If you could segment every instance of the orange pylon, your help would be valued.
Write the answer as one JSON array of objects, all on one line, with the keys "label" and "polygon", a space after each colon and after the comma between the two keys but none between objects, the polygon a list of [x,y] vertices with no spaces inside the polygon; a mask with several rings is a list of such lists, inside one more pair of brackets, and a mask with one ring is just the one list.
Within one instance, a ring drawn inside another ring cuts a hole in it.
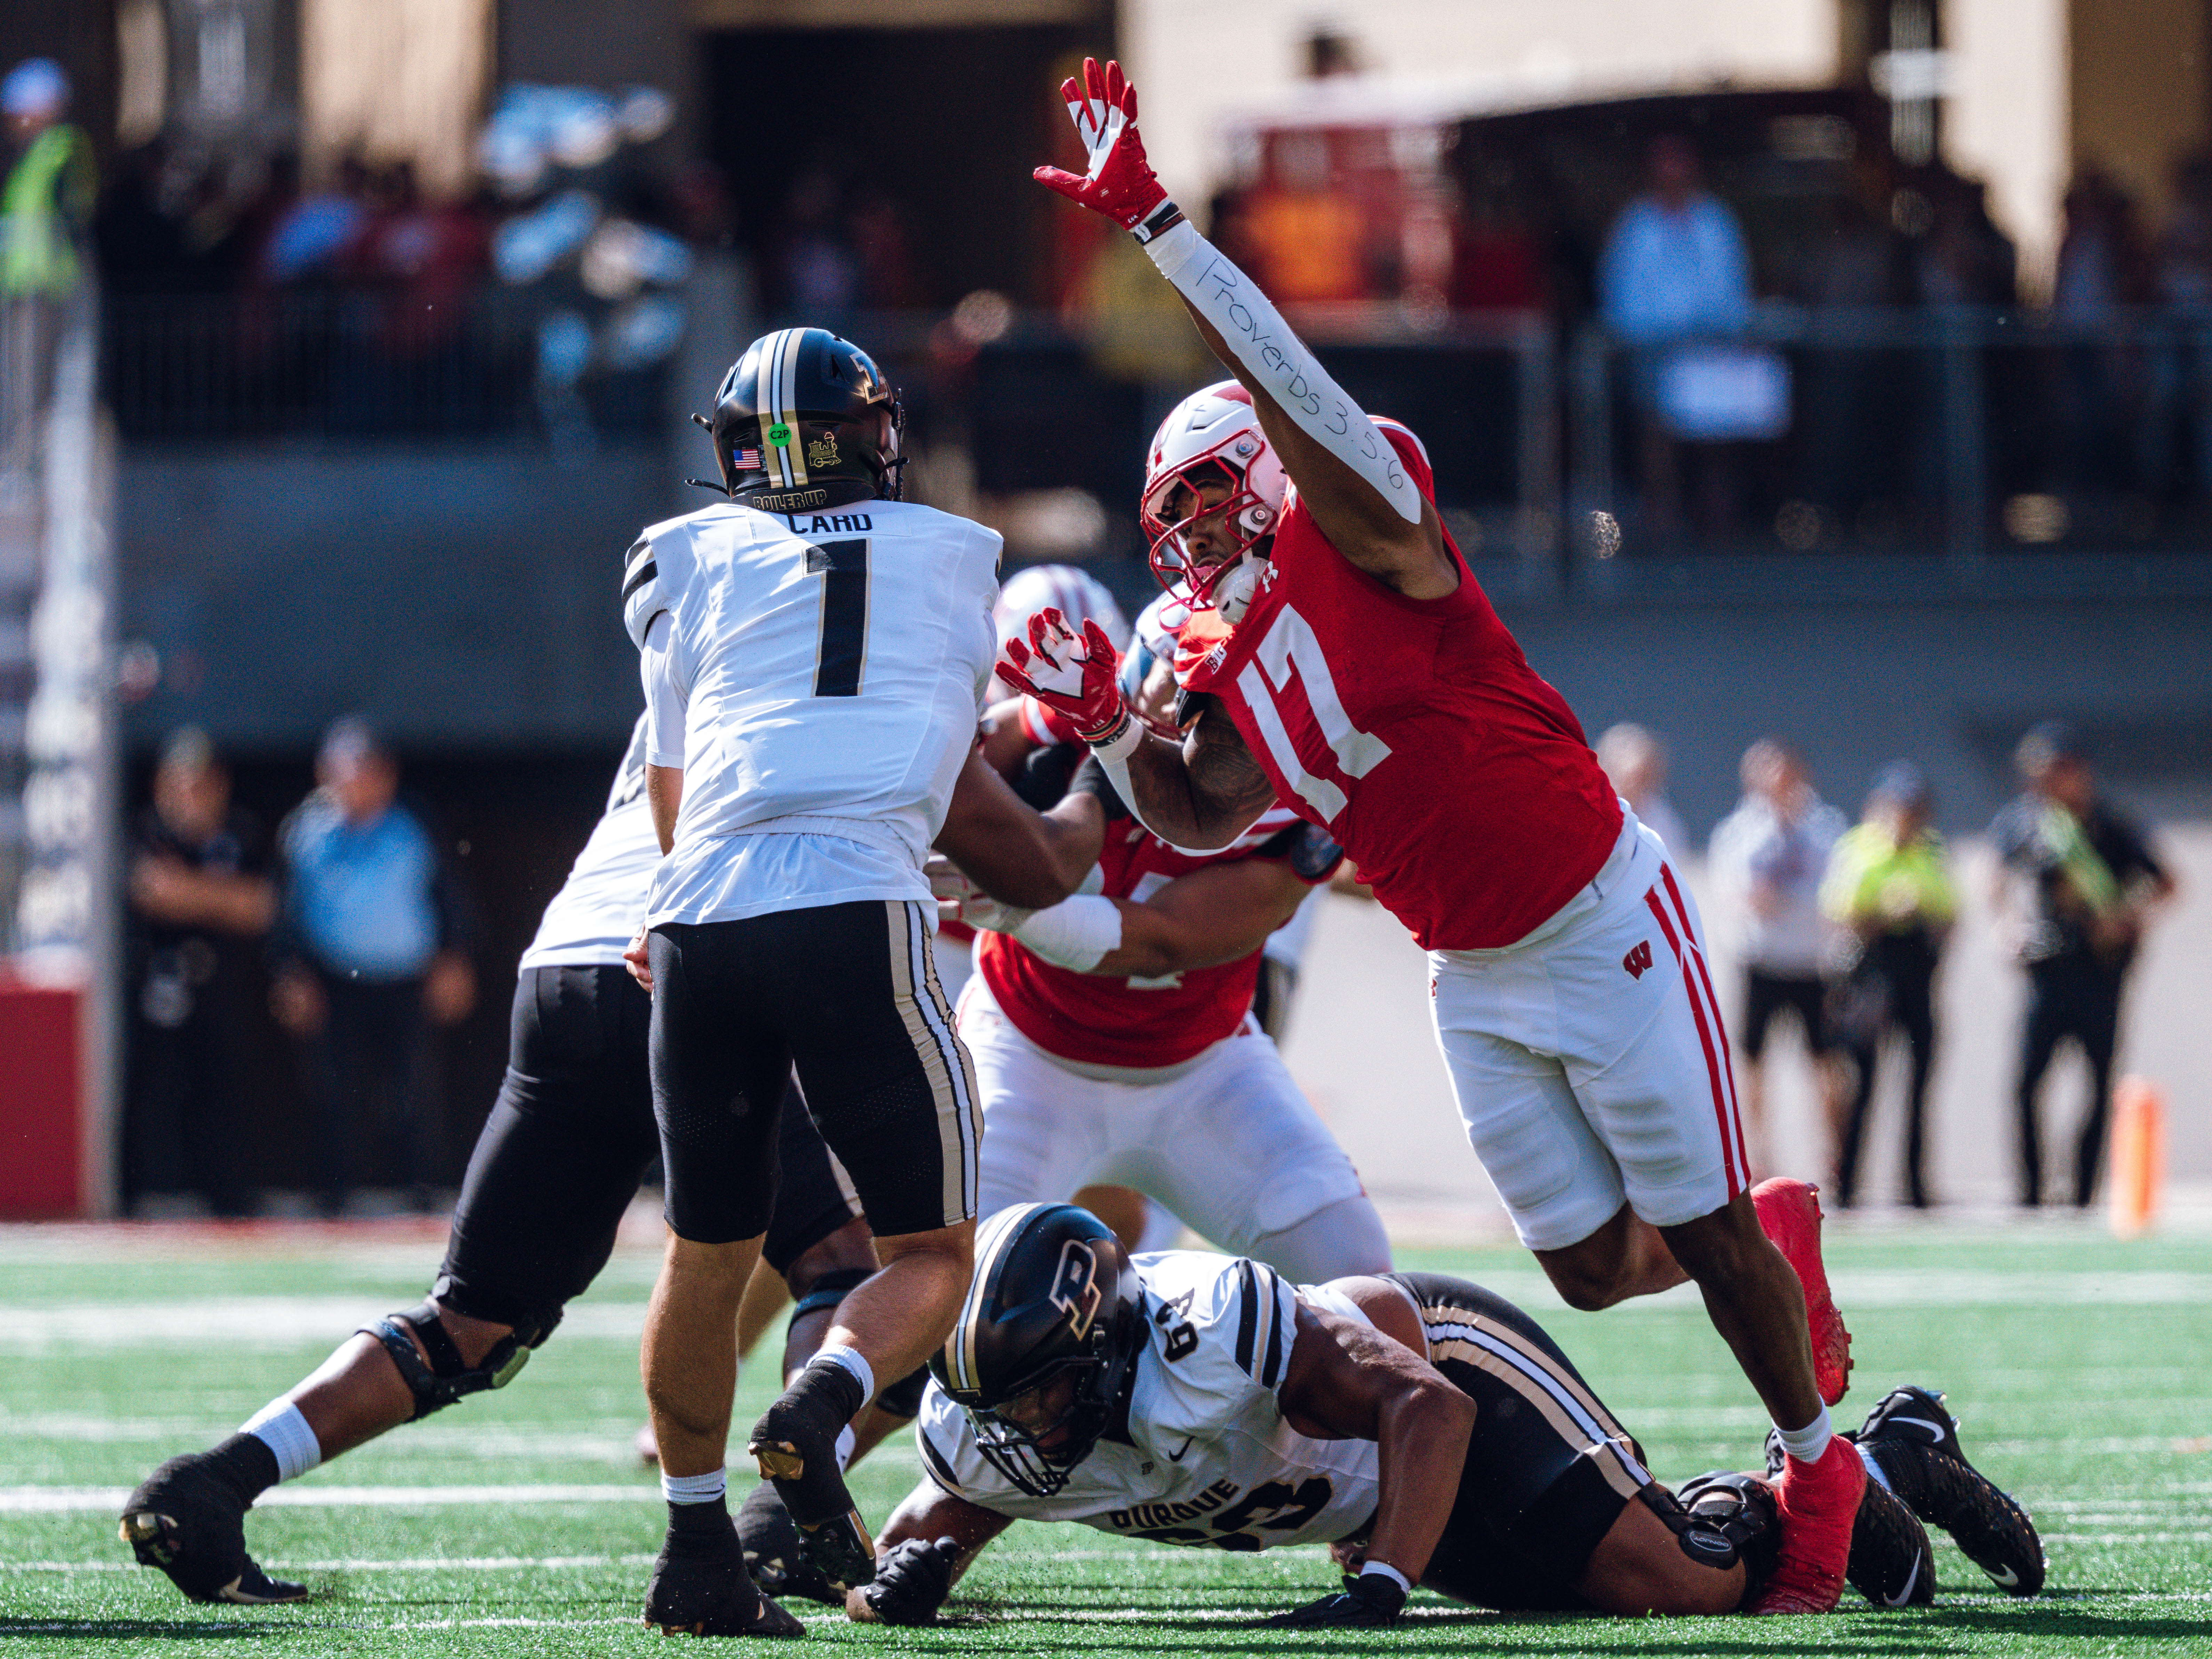
[{"label": "orange pylon", "polygon": [[2164,1176],[2164,1096],[2156,1082],[2137,1074],[2123,1078],[2115,1087],[2111,1131],[2110,1223],[2115,1237],[2128,1238],[2140,1236],[2149,1228],[2161,1199]]}]

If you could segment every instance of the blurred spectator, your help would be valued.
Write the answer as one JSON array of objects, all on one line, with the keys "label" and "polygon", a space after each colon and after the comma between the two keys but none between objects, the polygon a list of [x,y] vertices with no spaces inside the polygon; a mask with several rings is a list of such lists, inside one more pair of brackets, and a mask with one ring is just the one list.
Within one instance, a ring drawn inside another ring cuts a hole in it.
[{"label": "blurred spectator", "polygon": [[71,94],[68,77],[51,59],[33,58],[17,64],[0,83],[0,112],[4,112],[9,168],[0,203],[0,291],[11,301],[33,295],[58,301],[75,292],[81,273],[75,239],[88,223],[94,206],[96,179],[89,140],[80,129],[64,121]]},{"label": "blurred spectator", "polygon": [[335,278],[350,268],[356,246],[369,224],[369,174],[364,161],[350,153],[341,159],[334,183],[299,196],[279,216],[258,259],[259,274],[268,281],[280,284]]},{"label": "blurred spectator", "polygon": [[[2051,313],[2058,323],[2094,331],[2116,325],[2124,309],[2150,298],[2149,264],[2134,201],[2119,185],[2095,168],[2084,168],[2065,194],[2065,227],[2057,259]],[[2133,457],[2128,453],[2142,378],[2138,355],[2128,347],[2091,339],[2069,343],[2063,353],[2061,411],[2066,434],[2064,465],[2075,489],[2112,490],[2129,483]]]},{"label": "blurred spectator", "polygon": [[[1796,401],[1803,447],[1805,496],[1836,522],[1847,522],[1870,501],[1894,491],[1894,453],[1887,443],[1888,426],[1878,412],[1893,399],[1899,364],[1887,353],[1853,347],[1811,349],[1802,354]],[[1808,305],[1820,308],[1899,305],[1911,295],[1907,249],[1885,211],[1878,213],[1868,199],[1881,188],[1869,181],[1825,201],[1825,234],[1809,242],[1792,287]]]},{"label": "blurred spectator", "polygon": [[1932,307],[1966,306],[2011,307],[2017,302],[2017,252],[2014,245],[1993,222],[1987,210],[1987,187],[1982,181],[1945,173],[1929,179],[1933,218],[1929,232],[1917,240],[1913,258],[1915,287],[1920,302]]},{"label": "blurred spectator", "polygon": [[1715,883],[1741,905],[1742,922],[1738,947],[1745,988],[1735,1035],[1745,1060],[1736,1073],[1755,1171],[1765,1161],[1763,1062],[1771,1028],[1785,1011],[1794,1014],[1813,1066],[1825,1127],[1832,1133],[1840,1109],[1840,1091],[1824,1012],[1826,926],[1818,905],[1820,887],[1832,850],[1846,827],[1844,817],[1814,792],[1800,757],[1780,741],[1765,738],[1748,747],[1740,767],[1744,798],[1714,831],[1709,853]]},{"label": "blurred spectator", "polygon": [[1904,1162],[1907,1200],[1917,1208],[1930,1204],[1923,1171],[1924,1106],[1936,1037],[1933,991],[1937,966],[1959,906],[1940,837],[1930,826],[1932,795],[1925,776],[1912,763],[1899,761],[1884,768],[1875,779],[1862,821],[1836,841],[1820,890],[1820,907],[1841,940],[1828,1012],[1833,1033],[1857,1072],[1839,1143],[1832,1193],[1837,1206],[1850,1207],[1856,1194],[1858,1166],[1883,1037],[1894,1028],[1911,1049]]},{"label": "blurred spectator", "polygon": [[265,842],[252,819],[230,805],[228,774],[203,732],[188,727],[173,735],[162,752],[154,779],[152,805],[135,830],[129,872],[130,1063],[123,1138],[122,1195],[126,1212],[161,1194],[194,1193],[219,1217],[247,1213],[239,1149],[244,1134],[238,1095],[251,942],[268,932],[275,908]]},{"label": "blurred spectator", "polygon": [[96,186],[91,146],[82,131],[64,120],[71,94],[67,76],[51,59],[35,58],[19,63],[0,82],[0,114],[4,114],[6,176],[0,191],[0,462],[15,470],[28,465],[36,416],[46,404],[64,306],[77,291],[82,271],[76,241],[92,217]]},{"label": "blurred spectator", "polygon": [[2212,155],[2198,151],[2182,157],[2174,168],[2174,204],[2157,252],[2156,288],[2159,299],[2172,309],[2184,329],[2178,339],[2160,349],[2154,370],[2154,390],[2162,418],[2151,424],[2152,441],[2163,445],[2171,434],[2181,437],[2183,495],[2200,501],[2212,495]]},{"label": "blurred spectator", "polygon": [[2175,892],[2174,881],[2150,849],[2142,830],[2099,796],[2085,749],[2070,726],[2053,720],[2030,730],[2014,754],[2026,788],[1996,817],[1990,835],[2002,861],[2001,879],[2017,896],[2014,951],[2027,970],[2029,983],[2016,1101],[2021,1202],[2038,1206],[2044,1189],[2037,1094],[2060,1040],[2071,1036],[2090,1067],[2090,1098],[2076,1141],[2073,1200],[2082,1207],[2093,1201],[2103,1152],[2124,981],[2150,915]]},{"label": "blurred spectator", "polygon": [[468,921],[456,869],[415,809],[398,800],[397,763],[364,722],[348,717],[327,731],[317,763],[318,787],[279,828],[280,907],[272,1004],[280,1024],[304,1046],[320,1198],[325,1213],[338,1214],[375,1158],[424,1206],[443,1168],[434,1031],[465,1018],[476,998]]},{"label": "blurred spectator", "polygon": [[388,170],[382,184],[380,207],[361,238],[357,263],[362,275],[386,292],[380,344],[395,357],[410,360],[424,357],[451,343],[459,335],[465,299],[489,266],[489,228],[472,202],[430,203],[421,197],[411,163],[401,161]]},{"label": "blurred spectator", "polygon": [[1698,465],[1698,514],[1708,533],[1724,533],[1736,520],[1733,465],[1722,446],[1733,439],[1768,434],[1787,418],[1786,376],[1772,355],[1694,341],[1740,333],[1749,321],[1752,294],[1748,254],[1736,217],[1724,204],[1701,188],[1698,157],[1686,139],[1664,134],[1652,142],[1648,156],[1651,189],[1621,211],[1600,258],[1598,281],[1601,313],[1615,336],[1639,349],[1633,381],[1638,415],[1638,459],[1644,513],[1655,534],[1670,537],[1681,519],[1680,448],[1689,443]]},{"label": "blurred spectator", "polygon": [[[1237,211],[1242,244],[1256,267],[1255,280],[1267,293],[1288,304],[1352,301],[1370,297],[1373,291],[1366,256],[1367,226],[1357,204],[1333,186],[1323,167],[1311,177],[1261,185],[1243,199]],[[1286,151],[1300,153],[1297,145],[1285,145]]]},{"label": "blurred spectator", "polygon": [[1666,746],[1646,728],[1632,721],[1613,725],[1601,735],[1595,748],[1597,760],[1618,793],[1627,802],[1638,818],[1665,843],[1670,853],[1679,857],[1689,851],[1687,832],[1665,791],[1668,762]]},{"label": "blurred spectator", "polygon": [[1600,300],[1606,321],[1617,335],[1637,344],[1660,344],[1694,336],[1738,332],[1749,320],[1752,294],[1747,252],[1735,216],[1725,204],[1701,187],[1698,159],[1686,138],[1664,134],[1652,142],[1648,155],[1650,190],[1631,202],[1616,221],[1601,255],[1599,274]]}]

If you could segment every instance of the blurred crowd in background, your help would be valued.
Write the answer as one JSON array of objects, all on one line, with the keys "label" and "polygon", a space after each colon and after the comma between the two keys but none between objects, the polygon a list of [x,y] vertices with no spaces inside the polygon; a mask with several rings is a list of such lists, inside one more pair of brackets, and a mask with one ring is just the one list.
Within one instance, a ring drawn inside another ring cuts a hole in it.
[{"label": "blurred crowd in background", "polygon": [[[289,1042],[300,1079],[313,1206],[324,1215],[444,1208],[459,1127],[442,1089],[441,1035],[467,1016],[476,1000],[476,925],[465,877],[428,809],[400,794],[398,763],[367,724],[349,716],[327,731],[316,763],[317,787],[270,835],[230,803],[228,772],[203,733],[186,728],[164,745],[130,851],[131,1073],[124,1136],[125,1200],[140,1213],[246,1215],[265,1198],[240,1186],[240,1078],[271,1021]],[[1937,978],[1962,900],[1923,772],[1904,759],[1881,769],[1856,824],[1820,796],[1800,757],[1783,740],[1761,738],[1742,757],[1742,801],[1712,832],[1707,851],[1710,887],[1738,915],[1730,1032],[1754,1172],[1765,1174],[1771,1142],[1762,1077],[1784,1030],[1814,1074],[1828,1200],[1844,1209],[1873,1198],[1926,1210],[1943,1200],[1927,1173],[1929,1080],[1938,1053]],[[2021,791],[1989,828],[2001,872],[1991,904],[2028,988],[2012,1081],[2016,1202],[2090,1204],[2098,1197],[2127,977],[2145,931],[2177,890],[2150,833],[2100,793],[2086,745],[2069,726],[2052,720],[2027,732],[2014,754]],[[1621,796],[1681,856],[1696,846],[1667,797],[1665,744],[1645,727],[1624,723],[1601,735],[1596,752]],[[1880,1066],[1889,1052],[1905,1067],[1902,1191],[1869,1195],[1859,1180]],[[2062,1042],[2077,1047],[2091,1084],[2068,1158],[2047,1160],[2040,1106],[2045,1079]]]}]

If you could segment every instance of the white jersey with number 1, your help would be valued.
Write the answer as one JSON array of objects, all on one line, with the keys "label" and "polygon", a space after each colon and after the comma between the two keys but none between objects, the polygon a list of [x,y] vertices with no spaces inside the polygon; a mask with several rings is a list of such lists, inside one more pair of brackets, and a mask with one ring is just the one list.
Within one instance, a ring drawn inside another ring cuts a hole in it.
[{"label": "white jersey with number 1", "polygon": [[990,619],[1001,538],[981,526],[917,504],[868,501],[837,511],[785,515],[720,504],[646,531],[663,611],[650,623],[641,659],[649,715],[648,760],[684,771],[673,850],[657,869],[647,904],[648,923],[714,921],[855,901],[929,900],[921,866],[970,748],[995,649]]}]

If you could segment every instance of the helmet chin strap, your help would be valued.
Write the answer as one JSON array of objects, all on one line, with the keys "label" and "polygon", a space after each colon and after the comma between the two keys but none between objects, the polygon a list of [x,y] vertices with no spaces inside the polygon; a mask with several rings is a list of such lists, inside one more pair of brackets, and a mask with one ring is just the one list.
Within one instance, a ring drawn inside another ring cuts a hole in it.
[{"label": "helmet chin strap", "polygon": [[1261,576],[1260,557],[1252,547],[1245,548],[1237,564],[1218,578],[1212,588],[1212,602],[1223,620],[1233,626],[1240,622],[1257,594]]}]

